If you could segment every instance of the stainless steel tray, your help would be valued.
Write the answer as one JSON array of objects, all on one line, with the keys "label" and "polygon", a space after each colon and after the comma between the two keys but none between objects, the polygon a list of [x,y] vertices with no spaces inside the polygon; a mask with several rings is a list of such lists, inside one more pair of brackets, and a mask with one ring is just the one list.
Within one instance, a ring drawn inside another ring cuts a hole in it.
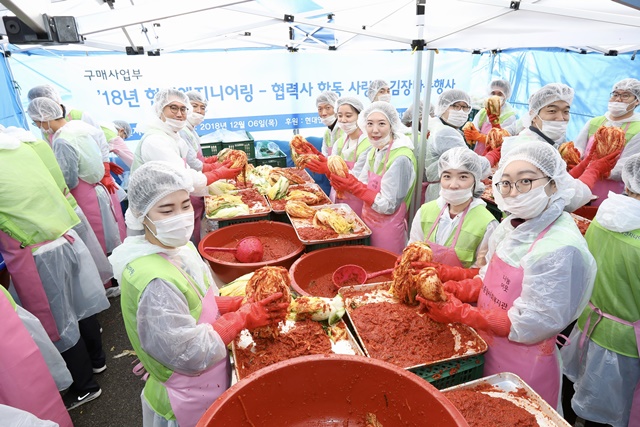
[{"label": "stainless steel tray", "polygon": [[315,210],[326,208],[331,208],[341,210],[346,218],[354,220],[356,224],[354,231],[348,234],[342,234],[335,238],[319,240],[308,240],[304,239],[300,236],[299,229],[312,226],[312,219],[294,218],[287,214],[297,234],[299,239],[303,244],[308,245],[323,243],[335,242],[351,240],[368,237],[372,234],[371,230],[369,228],[360,217],[358,217],[348,204],[341,203],[339,204],[318,205],[310,206],[310,207]]},{"label": "stainless steel tray", "polygon": [[[206,214],[206,200],[205,201],[205,214],[206,218],[216,221],[224,221],[251,218],[264,217],[268,215],[271,211],[271,206],[268,202],[265,196],[261,195],[257,190],[249,188],[250,189],[243,189],[231,191],[227,193],[239,196],[244,192],[254,192],[262,197],[262,201],[257,203],[252,206],[248,206],[250,213],[247,215],[240,215],[232,217],[224,218],[220,218],[212,217]],[[208,198],[214,197],[216,196],[205,196],[205,199]]]},{"label": "stainless steel tray", "polygon": [[[467,389],[472,389],[480,385],[488,384],[496,387],[499,391],[481,391],[490,396],[505,399],[526,410],[534,415],[540,427],[570,427],[569,423],[545,401],[527,384],[519,377],[515,374],[506,372],[508,373],[501,373],[482,378],[441,390],[446,395],[447,391]],[[509,393],[523,388],[527,396],[517,396]]]},{"label": "stainless steel tray", "polygon": [[[318,206],[331,204],[331,200],[324,192],[319,185],[312,182],[307,182],[303,184],[294,184],[290,185],[289,190],[295,189],[312,192],[320,197],[320,202],[311,206]],[[280,199],[278,200],[269,200],[272,210],[276,213],[281,214],[285,213],[284,205],[286,204],[286,199]]]}]

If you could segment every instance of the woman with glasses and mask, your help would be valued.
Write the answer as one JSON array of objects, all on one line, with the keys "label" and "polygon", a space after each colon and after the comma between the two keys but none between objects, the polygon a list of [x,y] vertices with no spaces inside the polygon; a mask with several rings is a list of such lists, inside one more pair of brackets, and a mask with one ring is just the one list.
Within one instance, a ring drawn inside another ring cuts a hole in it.
[{"label": "woman with glasses and mask", "polygon": [[630,156],[640,153],[640,113],[634,112],[640,103],[640,80],[628,78],[615,83],[611,92],[607,111],[604,115],[596,117],[588,121],[574,141],[574,145],[581,153],[585,160],[588,156],[592,148],[595,132],[602,126],[621,128],[625,133],[625,146],[619,158],[615,156],[610,161],[593,187],[593,193],[599,197],[592,204],[597,207],[605,199],[610,191],[619,194],[623,193],[624,187],[621,176],[624,163]]},{"label": "woman with glasses and mask", "polygon": [[556,336],[578,317],[589,301],[596,273],[596,264],[572,217],[563,210],[573,192],[566,166],[559,153],[549,144],[536,140],[517,146],[503,158],[493,178],[494,194],[498,207],[509,214],[498,226],[489,241],[488,262],[474,279],[446,282],[444,286],[449,298],[447,302],[439,303],[421,300],[426,307],[428,316],[439,322],[460,322],[477,329],[490,345],[485,357],[484,376],[506,371],[516,373],[554,408],[559,408],[561,377],[559,351],[556,346]]},{"label": "woman with glasses and mask", "polygon": [[190,199],[193,188],[190,173],[183,167],[178,167],[166,162],[151,161],[137,168],[131,175],[127,224],[131,229],[143,231],[144,235],[130,236],[109,258],[122,289],[121,299],[122,313],[128,337],[142,365],[149,375],[142,393],[143,427],[194,427],[206,410],[230,385],[230,368],[227,347],[242,329],[252,329],[284,320],[288,304],[273,303],[283,294],[277,293],[260,301],[243,303],[243,297],[219,297],[209,268],[189,241],[194,227],[194,214]]}]

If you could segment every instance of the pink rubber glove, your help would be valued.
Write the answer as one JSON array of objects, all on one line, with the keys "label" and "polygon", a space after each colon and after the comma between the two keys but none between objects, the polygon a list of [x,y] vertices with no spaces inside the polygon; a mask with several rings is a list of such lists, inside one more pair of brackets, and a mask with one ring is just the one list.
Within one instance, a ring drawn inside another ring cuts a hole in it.
[{"label": "pink rubber glove", "polygon": [[330,180],[332,187],[337,191],[346,191],[351,193],[362,200],[367,204],[372,205],[378,192],[368,188],[365,184],[361,182],[354,176],[350,174],[345,178],[340,177],[332,173]]},{"label": "pink rubber glove", "polygon": [[211,183],[221,179],[235,179],[242,170],[242,168],[229,168],[222,166],[213,171],[203,173],[207,178],[207,185],[210,185]]},{"label": "pink rubber glove", "polygon": [[463,302],[470,303],[477,302],[479,295],[483,285],[483,280],[479,277],[470,278],[461,280],[452,280],[446,281],[443,285],[445,292],[450,293]]},{"label": "pink rubber glove", "polygon": [[110,163],[108,162],[103,162],[104,167],[105,171],[104,175],[100,182],[102,183],[105,188],[110,192],[108,193],[114,194],[117,190],[118,187],[113,179],[110,174]]},{"label": "pink rubber glove", "polygon": [[306,163],[306,167],[313,172],[320,174],[329,175],[330,173],[327,162],[327,158],[321,155],[320,155],[318,160],[310,160]]},{"label": "pink rubber glove", "polygon": [[215,296],[215,300],[218,308],[221,314],[224,314],[238,310],[241,306],[244,299],[244,296],[237,296],[233,297],[229,296]]},{"label": "pink rubber glove", "polygon": [[487,331],[496,336],[506,337],[510,333],[511,323],[506,311],[498,309],[486,310],[477,308],[462,302],[453,295],[448,294],[448,301],[438,303],[426,300],[419,296],[416,297],[427,309],[426,315],[436,322],[445,323],[463,323],[477,330],[482,330]]}]

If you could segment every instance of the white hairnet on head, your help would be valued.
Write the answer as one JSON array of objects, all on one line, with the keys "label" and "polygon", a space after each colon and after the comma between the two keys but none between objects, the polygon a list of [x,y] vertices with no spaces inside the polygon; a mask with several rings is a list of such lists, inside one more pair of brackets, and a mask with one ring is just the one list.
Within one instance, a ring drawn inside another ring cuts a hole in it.
[{"label": "white hairnet on head", "polygon": [[623,166],[622,171],[622,180],[627,188],[636,194],[640,194],[640,154],[636,154],[626,159]]},{"label": "white hairnet on head", "polygon": [[440,116],[446,111],[448,107],[457,102],[463,101],[464,102],[471,106],[471,99],[469,95],[465,92],[461,90],[450,89],[442,92],[442,93],[438,99],[438,103],[436,109],[436,115]]},{"label": "white hairnet on head", "polygon": [[631,78],[627,78],[620,81],[616,83],[613,87],[613,91],[619,90],[631,92],[636,98],[636,99],[640,100],[640,81],[636,79]]},{"label": "white hairnet on head", "polygon": [[182,104],[186,107],[188,111],[192,109],[188,98],[186,94],[176,89],[168,89],[162,89],[158,91],[155,95],[154,100],[154,110],[157,116],[157,117],[161,117],[163,110],[166,106],[172,102],[176,101]]},{"label": "white hairnet on head", "polygon": [[323,104],[328,104],[332,106],[333,106],[338,99],[339,97],[337,93],[330,91],[323,91],[316,99],[316,105],[317,107]]},{"label": "white hairnet on head", "polygon": [[129,123],[125,121],[119,120],[113,120],[113,122],[112,122],[116,128],[116,129],[125,131],[125,139],[130,137],[132,133],[132,129]]},{"label": "white hairnet on head", "polygon": [[[413,116],[414,104],[411,104],[402,115],[401,121],[405,126],[409,126],[413,121]],[[420,117],[422,117],[423,109],[423,104],[424,103],[420,102],[419,113]]]},{"label": "white hairnet on head", "polygon": [[188,174],[186,169],[178,169],[173,165],[167,162],[159,161],[151,161],[144,164],[134,171],[130,176],[128,192],[129,207],[126,213],[126,223],[129,228],[136,230],[142,230],[144,218],[153,206],[163,198],[174,192],[181,190],[185,190],[189,193],[193,191],[193,185],[192,180]]},{"label": "white hairnet on head", "polygon": [[44,97],[40,97],[32,100],[29,104],[27,111],[32,120],[43,122],[63,118],[63,113],[62,108],[59,103],[49,98]]},{"label": "white hairnet on head", "polygon": [[358,113],[359,114],[364,109],[364,105],[363,104],[358,98],[349,96],[344,96],[346,97],[341,97],[336,100],[334,108],[335,108],[337,114],[337,112],[338,108],[342,105],[348,104],[349,105],[353,107]]},{"label": "white hairnet on head", "polygon": [[397,139],[403,136],[403,129],[407,129],[401,124],[397,110],[390,103],[382,101],[376,101],[371,104],[359,115],[358,124],[361,129],[366,129],[366,123],[369,116],[375,112],[380,112],[386,117],[389,122],[393,138]]},{"label": "white hairnet on head", "polygon": [[472,174],[475,178],[474,197],[479,197],[484,191],[485,187],[481,180],[483,178],[484,166],[480,159],[480,156],[470,149],[465,147],[455,147],[444,152],[438,160],[438,173],[440,177],[444,171],[451,170],[463,170]]},{"label": "white hairnet on head", "polygon": [[504,95],[507,100],[510,97],[511,93],[511,86],[510,84],[507,80],[499,79],[491,82],[488,89],[488,93],[490,93],[494,90],[500,90]]},{"label": "white hairnet on head", "polygon": [[30,89],[28,93],[28,97],[29,101],[31,101],[36,98],[45,97],[53,100],[60,105],[62,102],[61,98],[56,89],[49,85],[39,85]]},{"label": "white hairnet on head", "polygon": [[369,84],[367,92],[367,96],[371,102],[374,102],[374,100],[379,90],[383,88],[388,88],[390,87],[388,83],[386,81],[382,80],[374,80]]},{"label": "white hairnet on head", "polygon": [[570,87],[561,83],[551,83],[544,86],[530,96],[529,101],[529,110],[530,118],[533,119],[540,111],[544,107],[556,101],[564,101],[571,105],[574,97],[574,90]]},{"label": "white hairnet on head", "polygon": [[204,104],[205,108],[208,104],[208,101],[201,92],[193,90],[185,93],[185,94],[191,102],[198,102]]}]

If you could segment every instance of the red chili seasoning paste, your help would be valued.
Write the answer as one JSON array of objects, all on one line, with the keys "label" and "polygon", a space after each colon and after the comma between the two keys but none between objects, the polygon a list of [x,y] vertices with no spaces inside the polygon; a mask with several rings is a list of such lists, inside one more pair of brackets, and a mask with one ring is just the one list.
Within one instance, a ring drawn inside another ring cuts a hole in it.
[{"label": "red chili seasoning paste", "polygon": [[268,207],[266,206],[266,202],[264,197],[258,191],[254,189],[248,189],[239,192],[242,202],[246,204],[250,209],[252,213],[257,212],[268,211]]},{"label": "red chili seasoning paste", "polygon": [[[302,286],[310,295],[324,297],[332,298],[336,296],[338,292],[338,288],[334,285],[332,280],[333,272],[330,272],[310,281],[306,287]],[[392,279],[391,274],[387,275],[383,275],[369,279],[366,283],[373,283],[390,281]],[[358,285],[355,280],[349,280],[341,286],[344,287]],[[366,271],[370,273],[374,271]]]},{"label": "red chili seasoning paste", "polygon": [[339,237],[339,234],[332,229],[324,227],[319,227],[311,226],[309,227],[302,227],[297,229],[298,234],[301,240],[308,241],[312,241],[334,239]]},{"label": "red chili seasoning paste", "polygon": [[[286,238],[278,236],[258,236],[264,249],[263,262],[278,259],[290,254],[298,248],[298,244]],[[213,251],[207,253],[217,260],[230,263],[240,263],[236,259],[234,253],[230,252],[221,252]],[[236,247],[238,241],[234,241],[222,247]]]},{"label": "red chili seasoning paste", "polygon": [[274,339],[254,337],[254,343],[242,350],[238,345],[239,336],[236,340],[236,363],[240,379],[262,368],[281,361],[301,356],[317,354],[328,354],[332,353],[331,341],[319,322],[308,320],[296,322],[294,327]]},{"label": "red chili seasoning paste", "polygon": [[470,427],[534,427],[539,426],[534,415],[526,410],[505,399],[494,397],[488,395],[472,389],[467,389],[463,390],[455,390],[443,393],[449,399],[465,418]]}]

